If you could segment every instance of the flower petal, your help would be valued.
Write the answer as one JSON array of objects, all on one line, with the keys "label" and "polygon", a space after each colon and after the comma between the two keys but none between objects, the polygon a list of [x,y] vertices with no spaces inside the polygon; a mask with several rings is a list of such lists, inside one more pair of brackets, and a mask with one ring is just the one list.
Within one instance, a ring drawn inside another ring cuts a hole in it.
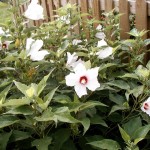
[{"label": "flower petal", "polygon": [[46,55],[50,53],[49,52],[45,50],[40,50],[42,51],[34,51],[31,53],[31,57],[30,58],[34,61],[38,61],[43,60]]},{"label": "flower petal", "polygon": [[86,69],[84,65],[81,63],[77,64],[78,65],[74,68],[74,72],[80,76],[81,74],[85,74],[86,73]]},{"label": "flower petal", "polygon": [[39,51],[43,45],[43,41],[41,40],[36,40],[35,42],[31,44],[30,52],[29,52],[31,56],[33,52],[34,53],[36,52],[34,51]]},{"label": "flower petal", "polygon": [[106,35],[102,32],[98,32],[95,34],[95,38],[96,37],[100,39],[105,39]]},{"label": "flower petal", "polygon": [[75,90],[77,95],[81,98],[83,95],[87,95],[87,91],[86,86],[79,83],[75,85]]},{"label": "flower petal", "polygon": [[32,20],[35,20],[44,19],[43,12],[43,7],[38,4],[37,5],[38,1],[36,0],[32,0],[32,1],[29,5],[27,10],[25,12],[24,16]]},{"label": "flower petal", "polygon": [[109,57],[113,52],[113,48],[112,47],[108,47],[104,49],[103,49],[96,53],[96,56],[97,54],[99,59],[103,59]]},{"label": "flower petal", "polygon": [[65,77],[67,87],[68,86],[74,86],[76,84],[77,78],[76,74],[72,73],[71,73]]},{"label": "flower petal", "polygon": [[87,76],[89,80],[91,80],[95,78],[97,78],[98,74],[99,67],[95,67],[95,68],[88,69],[86,73],[86,77]]},{"label": "flower petal", "polygon": [[93,79],[88,81],[87,85],[86,86],[89,90],[94,91],[99,87],[100,87],[100,83],[98,82],[97,78],[95,78]]},{"label": "flower petal", "polygon": [[28,38],[26,41],[26,50],[28,54],[31,48],[32,42],[33,44],[35,40],[31,38]]},{"label": "flower petal", "polygon": [[103,40],[98,41],[97,47],[107,46],[107,42],[106,44],[105,40],[101,39]]}]

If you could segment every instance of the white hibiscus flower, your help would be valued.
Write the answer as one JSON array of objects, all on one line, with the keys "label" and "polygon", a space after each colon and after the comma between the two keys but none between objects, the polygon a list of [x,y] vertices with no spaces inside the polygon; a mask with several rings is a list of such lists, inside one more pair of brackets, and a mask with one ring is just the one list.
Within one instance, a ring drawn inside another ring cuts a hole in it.
[{"label": "white hibiscus flower", "polygon": [[26,42],[26,48],[27,56],[30,56],[31,60],[36,61],[38,61],[43,60],[46,55],[50,53],[46,50],[43,50],[39,51],[43,45],[43,41],[41,40],[35,40],[31,38],[28,38]]},{"label": "white hibiscus flower", "polygon": [[98,42],[97,48],[98,47],[102,47],[99,52],[96,53],[96,56],[97,54],[99,59],[104,59],[110,56],[110,54],[111,56],[113,52],[113,48],[107,45],[107,43],[103,40],[99,41]]},{"label": "white hibiscus flower", "polygon": [[82,42],[82,40],[74,39],[72,42],[73,45],[77,45]]},{"label": "white hibiscus flower", "polygon": [[66,81],[66,85],[69,86],[74,86],[75,90],[77,94],[80,98],[84,95],[87,95],[87,88],[92,91],[95,91],[99,86],[100,88],[100,84],[97,79],[99,67],[88,69],[86,69],[84,65],[80,63],[74,68],[74,73],[71,73],[65,77]]},{"label": "white hibiscus flower", "polygon": [[42,6],[38,4],[38,0],[32,0],[27,9],[25,12],[25,14],[24,14],[26,18],[33,20],[45,19],[44,18],[43,11],[43,7]]},{"label": "white hibiscus flower", "polygon": [[77,54],[75,52],[72,54],[69,52],[67,52],[67,60],[66,67],[71,70],[74,68],[80,63],[84,64],[84,61],[80,60],[82,59],[77,60],[78,58]]},{"label": "white hibiscus flower", "polygon": [[142,105],[141,110],[146,113],[150,116],[150,96]]}]

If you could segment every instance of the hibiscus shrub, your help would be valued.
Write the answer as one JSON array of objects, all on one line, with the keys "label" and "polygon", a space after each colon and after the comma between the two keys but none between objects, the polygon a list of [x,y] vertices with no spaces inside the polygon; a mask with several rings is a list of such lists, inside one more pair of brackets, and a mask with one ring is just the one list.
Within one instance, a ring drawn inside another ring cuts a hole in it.
[{"label": "hibiscus shrub", "polygon": [[[43,19],[43,8],[38,4],[37,0],[33,0],[23,16],[19,16],[17,8],[12,7],[11,11],[15,17],[13,21],[10,21],[5,25],[0,28],[0,91],[0,149],[22,150],[26,149],[51,150],[91,150],[98,149],[117,150],[121,149],[128,150],[145,150],[149,148],[150,112],[150,61],[146,62],[144,58],[150,41],[150,39],[143,40],[142,37],[147,31],[140,32],[133,28],[129,33],[133,39],[121,40],[119,34],[119,14],[114,14],[114,12],[104,13],[105,19],[101,21],[91,18],[86,20],[86,26],[87,30],[83,30],[82,19],[83,14],[77,12],[77,6],[69,4],[57,10],[57,14],[54,21],[45,23],[38,27],[33,26],[29,27],[26,25],[30,19],[36,20]],[[77,24],[80,24],[80,34],[76,34],[75,29]],[[89,31],[90,37],[86,39],[87,31]],[[99,25],[95,29],[95,23]]]}]

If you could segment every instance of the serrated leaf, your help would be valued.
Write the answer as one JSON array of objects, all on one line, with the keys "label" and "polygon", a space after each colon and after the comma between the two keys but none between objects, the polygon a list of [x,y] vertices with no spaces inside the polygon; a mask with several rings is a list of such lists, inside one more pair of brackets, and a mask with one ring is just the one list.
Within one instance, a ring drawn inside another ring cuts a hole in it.
[{"label": "serrated leaf", "polygon": [[3,128],[11,125],[18,122],[20,120],[18,118],[14,116],[4,115],[2,116],[0,116],[0,128]]},{"label": "serrated leaf", "polygon": [[7,87],[0,93],[0,105],[4,103],[7,95],[11,87],[11,85]]},{"label": "serrated leaf", "polygon": [[127,90],[131,88],[130,87],[125,81],[121,80],[115,80],[107,83],[108,85],[118,87],[118,88]]},{"label": "serrated leaf", "polygon": [[39,105],[43,110],[47,109],[47,108],[51,101],[55,93],[58,88],[58,87],[54,89],[47,94],[44,98],[44,103],[43,104],[39,104]]},{"label": "serrated leaf", "polygon": [[18,107],[24,105],[29,105],[31,101],[27,98],[24,98],[20,99],[11,99],[7,101],[3,104],[1,105],[6,107],[10,106],[14,106]]},{"label": "serrated leaf", "polygon": [[114,63],[106,63],[108,64],[104,64],[100,65],[99,70],[99,72],[103,70],[104,69],[114,66],[118,65]]},{"label": "serrated leaf", "polygon": [[11,114],[15,115],[19,114],[28,115],[32,115],[34,113],[32,108],[28,106],[19,106],[21,107],[14,108],[5,113],[6,114]]},{"label": "serrated leaf", "polygon": [[135,74],[131,73],[127,73],[121,76],[118,77],[122,78],[125,78],[138,79],[138,76]]},{"label": "serrated leaf", "polygon": [[96,141],[88,143],[89,144],[97,148],[99,148],[107,150],[119,150],[120,149],[120,145],[115,141],[110,139],[104,139],[100,141]]},{"label": "serrated leaf", "polygon": [[46,83],[49,77],[54,69],[52,69],[48,75],[44,76],[44,77],[39,83],[37,87],[37,96],[39,96],[41,92],[42,92],[46,85]]},{"label": "serrated leaf", "polygon": [[91,124],[98,124],[103,126],[108,127],[105,121],[98,115],[94,115],[90,120]]},{"label": "serrated leaf", "polygon": [[19,82],[15,81],[14,82],[18,89],[19,90],[26,96],[27,96],[26,91],[30,88],[28,86]]},{"label": "serrated leaf", "polygon": [[123,125],[124,130],[127,132],[130,137],[132,137],[132,136],[136,130],[142,126],[141,118],[139,117],[135,117],[137,118],[133,118]]},{"label": "serrated leaf", "polygon": [[9,67],[2,67],[1,69],[0,67],[0,71],[7,71],[10,70],[8,71],[13,70],[14,72],[15,68]]},{"label": "serrated leaf", "polygon": [[7,133],[5,132],[3,133],[1,133],[0,136],[0,149],[2,150],[6,150],[7,145],[10,137],[12,133],[12,132]]},{"label": "serrated leaf", "polygon": [[149,131],[150,129],[150,125],[145,125],[147,126],[143,126],[137,129],[134,133],[132,137],[132,139],[138,139],[138,143],[140,138],[141,140],[145,138],[145,137]]},{"label": "serrated leaf", "polygon": [[61,150],[62,146],[69,138],[71,134],[70,130],[68,129],[62,129],[64,128],[60,129],[59,130],[55,132],[54,137],[55,140],[53,141],[55,142],[54,147],[55,150]]},{"label": "serrated leaf", "polygon": [[45,137],[41,139],[37,139],[32,142],[32,146],[34,146],[38,149],[36,150],[48,150],[48,146],[51,144],[52,138],[50,137]]},{"label": "serrated leaf", "polygon": [[119,105],[116,105],[112,106],[110,113],[109,114],[109,115],[116,111],[121,110],[123,110],[128,109],[124,106]]},{"label": "serrated leaf", "polygon": [[83,135],[86,133],[90,126],[90,122],[89,118],[85,118],[81,120],[81,124],[83,125],[84,129]]},{"label": "serrated leaf", "polygon": [[25,132],[17,130],[13,130],[12,134],[9,141],[12,142],[14,142],[26,139],[30,137],[31,137],[31,133],[27,132]]},{"label": "serrated leaf", "polygon": [[122,137],[127,144],[130,140],[131,140],[129,135],[128,135],[124,129],[119,126],[119,130],[121,134]]}]

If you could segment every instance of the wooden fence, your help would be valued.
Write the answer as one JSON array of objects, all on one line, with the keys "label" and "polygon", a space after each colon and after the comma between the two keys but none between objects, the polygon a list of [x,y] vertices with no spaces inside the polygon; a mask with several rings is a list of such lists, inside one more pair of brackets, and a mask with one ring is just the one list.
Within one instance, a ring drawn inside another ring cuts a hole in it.
[{"label": "wooden fence", "polygon": [[[120,18],[121,38],[122,39],[126,39],[130,38],[128,34],[126,33],[130,31],[130,24],[129,15],[131,14],[135,14],[135,25],[136,27],[139,31],[144,30],[150,30],[150,1],[148,0],[39,0],[39,3],[43,6],[44,10],[44,15],[48,17],[45,18],[45,20],[35,21],[30,21],[30,26],[33,25],[39,26],[42,22],[45,22],[54,20],[54,16],[55,14],[54,10],[55,10],[66,4],[68,2],[70,2],[72,4],[76,4],[80,6],[82,14],[83,13],[88,13],[90,7],[93,11],[93,17],[94,17],[99,20],[101,19],[101,13],[99,12],[103,11],[108,12],[115,8],[119,13],[123,14]],[[27,8],[30,2],[26,3],[24,3],[20,8],[20,13],[23,14]],[[145,39],[150,37],[150,32],[148,32],[143,38]],[[79,33],[79,28],[78,29],[77,27],[76,32]],[[86,19],[86,16],[85,18],[82,19]]]}]

